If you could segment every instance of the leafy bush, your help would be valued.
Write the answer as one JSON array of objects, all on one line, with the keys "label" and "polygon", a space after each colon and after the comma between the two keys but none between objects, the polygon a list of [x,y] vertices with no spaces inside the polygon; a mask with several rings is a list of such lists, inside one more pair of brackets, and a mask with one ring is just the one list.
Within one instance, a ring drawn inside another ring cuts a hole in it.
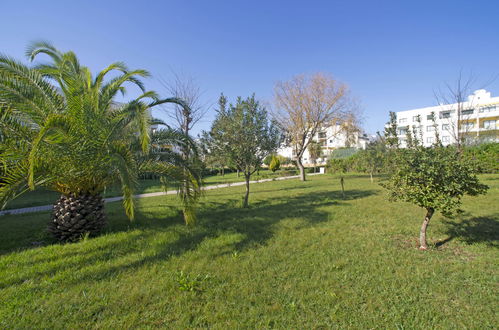
[{"label": "leafy bush", "polygon": [[333,158],[328,160],[327,165],[327,169],[329,173],[344,173],[348,171],[348,167],[347,164],[348,160],[346,159],[337,159]]},{"label": "leafy bush", "polygon": [[487,143],[476,146],[470,147],[465,148],[464,153],[465,157],[471,161],[476,168],[478,172],[483,173],[499,173],[499,143]]},{"label": "leafy bush", "polygon": [[342,159],[351,157],[359,151],[359,149],[355,148],[340,148],[333,150],[333,151],[330,156],[330,158],[335,159]]},{"label": "leafy bush", "polygon": [[272,172],[274,172],[280,169],[280,161],[276,156],[272,156],[272,159],[270,163],[269,168]]},{"label": "leafy bush", "polygon": [[282,156],[283,155],[277,155],[277,159],[278,159],[281,165],[288,165],[293,164],[293,162],[291,158]]}]

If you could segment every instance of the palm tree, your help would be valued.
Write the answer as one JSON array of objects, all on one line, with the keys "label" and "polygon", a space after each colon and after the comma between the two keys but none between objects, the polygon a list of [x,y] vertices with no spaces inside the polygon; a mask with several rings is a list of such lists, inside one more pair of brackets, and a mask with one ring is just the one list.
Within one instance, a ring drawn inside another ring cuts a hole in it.
[{"label": "palm tree", "polygon": [[[81,65],[73,52],[61,52],[45,41],[29,45],[26,53],[31,62],[40,54],[48,55],[51,62],[29,67],[9,57],[0,56],[0,164],[3,168],[0,190],[0,200],[3,204],[30,189],[43,186],[61,193],[59,200],[54,204],[52,220],[48,229],[60,240],[75,240],[85,233],[96,234],[106,224],[102,194],[107,186],[118,183],[122,186],[124,211],[130,219],[134,218],[134,193],[140,171],[157,171],[163,179],[175,182],[189,180],[200,182],[194,171],[187,171],[187,177],[182,163],[176,159],[172,160],[149,157],[151,144],[150,127],[151,121],[150,108],[166,102],[185,104],[177,98],[159,99],[155,92],[145,90],[141,78],[150,76],[146,70],[129,70],[123,62],[113,63],[94,77],[88,68]],[[118,94],[126,94],[126,84],[133,84],[141,90],[142,94],[133,100],[119,104],[115,99]],[[112,78],[108,79],[109,72],[116,72]]]}]

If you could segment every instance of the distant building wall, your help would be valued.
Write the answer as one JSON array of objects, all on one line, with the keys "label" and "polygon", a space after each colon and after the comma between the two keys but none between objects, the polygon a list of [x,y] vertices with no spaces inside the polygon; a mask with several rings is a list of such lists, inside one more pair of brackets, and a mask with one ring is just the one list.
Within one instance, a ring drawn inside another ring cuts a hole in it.
[{"label": "distant building wall", "polygon": [[[455,144],[458,133],[471,143],[489,142],[499,142],[499,97],[491,97],[491,93],[482,89],[476,91],[468,97],[467,101],[460,104],[456,103],[396,112],[398,129],[397,132],[401,147],[406,147],[406,134],[408,129],[412,130],[415,125],[418,135],[422,135],[422,141],[425,146],[431,146],[435,141],[436,134],[431,114],[434,113],[438,132],[443,145]],[[422,123],[418,126],[417,117],[419,115]],[[462,113],[458,122],[458,109]]]},{"label": "distant building wall", "polygon": [[[316,163],[320,165],[326,163],[328,157],[335,149],[347,147],[353,147],[361,149],[365,149],[369,140],[368,138],[358,133],[351,134],[349,141],[345,132],[343,132],[340,125],[332,125],[323,128],[316,134],[312,140],[321,144],[322,150],[322,157],[316,160]],[[290,145],[281,147],[278,151],[278,154],[285,157],[290,158],[294,160],[296,157],[293,146]],[[304,165],[313,165],[307,148],[303,155],[302,161]]]}]

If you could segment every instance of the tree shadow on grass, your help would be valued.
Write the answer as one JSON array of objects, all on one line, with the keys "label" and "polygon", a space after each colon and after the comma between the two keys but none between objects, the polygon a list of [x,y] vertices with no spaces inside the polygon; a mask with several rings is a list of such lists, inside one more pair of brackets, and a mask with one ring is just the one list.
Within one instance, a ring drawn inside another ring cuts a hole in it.
[{"label": "tree shadow on grass", "polygon": [[[194,228],[188,228],[183,224],[181,215],[171,211],[164,219],[157,219],[158,213],[149,212],[140,207],[137,213],[137,219],[131,226],[124,217],[112,217],[108,233],[118,233],[128,229],[138,229],[132,233],[132,239],[127,236],[109,237],[105,240],[99,240],[89,248],[84,246],[85,242],[80,246],[75,244],[74,248],[57,255],[56,260],[51,256],[46,260],[38,260],[38,267],[34,273],[22,268],[30,267],[31,260],[27,260],[25,265],[18,263],[16,267],[22,272],[17,276],[11,276],[8,281],[0,282],[0,288],[22,283],[28,277],[48,276],[73,269],[79,269],[78,276],[70,280],[75,282],[100,280],[114,276],[122,272],[135,269],[147,264],[162,262],[196,249],[206,240],[219,238],[225,235],[235,235],[239,239],[227,245],[202,253],[203,258],[213,258],[235,251],[239,252],[264,244],[274,236],[278,224],[283,220],[291,218],[300,220],[297,229],[316,225],[334,218],[334,210],[323,210],[326,206],[336,205],[340,207],[349,205],[348,201],[368,197],[378,192],[373,190],[349,190],[344,201],[340,191],[321,191],[291,196],[274,197],[264,200],[257,200],[247,209],[235,207],[240,201],[239,196],[224,201],[210,200],[206,201],[198,214],[199,222]],[[149,253],[143,254],[145,247]],[[167,239],[160,234],[168,235]],[[79,255],[78,259],[73,257]]]},{"label": "tree shadow on grass", "polygon": [[[298,217],[303,220],[300,228],[309,227],[330,220],[331,213],[320,208],[332,205],[344,206],[348,205],[347,201],[367,197],[377,193],[376,191],[366,190],[350,190],[344,200],[338,200],[342,192],[330,191],[314,192],[291,197],[287,196],[274,198],[267,200],[260,200],[253,203],[250,208],[245,209],[239,208],[234,208],[234,203],[239,202],[237,198],[223,204],[216,201],[209,201],[198,214],[199,222],[197,226],[189,230],[184,226],[171,228],[167,230],[176,229],[179,236],[176,241],[166,244],[159,244],[153,248],[157,251],[154,255],[141,258],[135,262],[104,271],[101,276],[106,277],[115,272],[120,272],[138,267],[145,264],[159,262],[167,260],[173,256],[178,256],[188,251],[194,250],[205,240],[219,237],[225,234],[235,234],[240,236],[240,240],[231,245],[231,250],[243,251],[252,247],[264,244],[273,237],[278,223],[285,219]],[[222,254],[215,251],[209,253],[208,257],[213,258],[227,253],[226,249],[222,249]],[[168,221],[172,219],[164,219]]]},{"label": "tree shadow on grass", "polygon": [[441,246],[454,239],[459,239],[468,244],[481,243],[485,243],[490,246],[499,248],[499,214],[493,214],[493,215],[481,217],[469,217],[459,221],[444,221],[446,228],[445,233],[450,236],[442,241],[436,243],[437,247]]}]

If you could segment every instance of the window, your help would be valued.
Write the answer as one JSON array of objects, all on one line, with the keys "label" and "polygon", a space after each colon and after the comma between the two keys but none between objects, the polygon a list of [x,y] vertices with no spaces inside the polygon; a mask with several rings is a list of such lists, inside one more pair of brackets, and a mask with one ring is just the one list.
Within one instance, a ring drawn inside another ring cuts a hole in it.
[{"label": "window", "polygon": [[427,115],[427,120],[433,120],[434,117],[433,114],[429,114],[431,115]]},{"label": "window", "polygon": [[497,107],[495,106],[489,106],[481,108],[480,107],[479,112],[482,113],[491,112],[497,110]]},{"label": "window", "polygon": [[473,129],[474,127],[474,122],[466,122],[462,124],[462,128],[466,130]]},{"label": "window", "polygon": [[326,132],[319,132],[318,135],[319,138],[326,138]]},{"label": "window", "polygon": [[399,123],[406,123],[407,122],[407,118],[400,118],[399,121]]},{"label": "window", "polygon": [[435,131],[435,127],[433,126],[427,126],[426,131],[429,132],[434,132]]},{"label": "window", "polygon": [[442,130],[445,131],[449,131],[449,124],[442,124]]},{"label": "window", "polygon": [[466,109],[468,110],[464,110],[460,113],[463,115],[470,115],[474,113],[474,109]]},{"label": "window", "polygon": [[450,137],[448,136],[442,136],[442,142],[445,143],[449,143],[450,141]]},{"label": "window", "polygon": [[440,112],[440,119],[450,118],[451,117],[451,113],[450,111],[446,111],[444,112]]},{"label": "window", "polygon": [[418,114],[417,116],[413,116],[412,119],[413,122],[418,122],[419,116]]},{"label": "window", "polygon": [[329,140],[329,143],[333,143],[333,140]]},{"label": "window", "polygon": [[427,139],[427,143],[434,143],[434,137],[428,137]]},{"label": "window", "polygon": [[496,120],[487,120],[483,122],[483,128],[486,129],[496,129]]},{"label": "window", "polygon": [[399,135],[406,135],[408,130],[407,128],[400,128],[399,131]]}]

